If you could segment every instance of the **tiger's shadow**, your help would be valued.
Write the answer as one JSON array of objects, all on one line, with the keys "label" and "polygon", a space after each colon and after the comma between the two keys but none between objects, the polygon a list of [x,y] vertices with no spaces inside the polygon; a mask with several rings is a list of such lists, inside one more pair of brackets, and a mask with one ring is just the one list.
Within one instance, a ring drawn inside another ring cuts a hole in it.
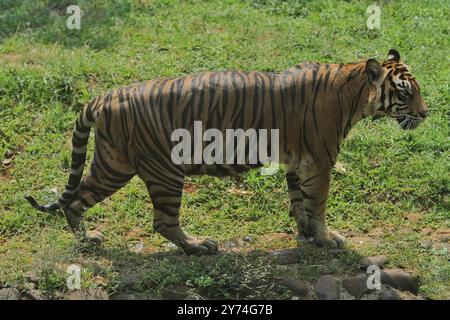
[{"label": "tiger's shadow", "polygon": [[344,275],[361,273],[358,262],[363,256],[350,247],[338,251],[325,249],[310,245],[280,249],[260,249],[248,244],[242,247],[228,246],[230,241],[219,243],[219,253],[211,256],[188,256],[179,250],[164,248],[159,251],[152,250],[148,252],[144,249],[138,252],[127,246],[115,247],[100,247],[86,254],[98,259],[102,258],[110,261],[113,280],[107,286],[112,289],[111,295],[113,299],[277,299],[291,299],[295,294],[286,283],[292,281],[303,284],[309,291],[304,298],[311,297],[313,284],[321,276],[331,274],[338,278]]}]

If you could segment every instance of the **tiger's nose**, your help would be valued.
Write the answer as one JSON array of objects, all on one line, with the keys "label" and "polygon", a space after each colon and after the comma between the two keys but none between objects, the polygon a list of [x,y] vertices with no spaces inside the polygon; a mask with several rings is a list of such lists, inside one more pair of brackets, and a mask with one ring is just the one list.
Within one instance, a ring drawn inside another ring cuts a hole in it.
[{"label": "tiger's nose", "polygon": [[419,115],[424,118],[427,117],[428,113],[429,115],[429,110],[422,110],[424,111],[419,111]]}]

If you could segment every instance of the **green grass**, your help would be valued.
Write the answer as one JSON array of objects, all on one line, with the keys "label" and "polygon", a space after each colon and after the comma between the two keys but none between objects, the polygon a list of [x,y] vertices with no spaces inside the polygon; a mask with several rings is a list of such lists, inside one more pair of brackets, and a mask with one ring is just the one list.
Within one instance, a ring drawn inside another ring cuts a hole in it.
[{"label": "green grass", "polygon": [[[91,1],[24,1],[8,0],[0,4],[0,195],[0,286],[27,287],[26,275],[34,274],[40,277],[39,288],[47,297],[60,298],[66,293],[65,270],[70,263],[77,263],[83,267],[82,287],[96,286],[95,276],[105,277],[108,292],[145,291],[157,298],[163,289],[181,285],[190,288],[193,295],[232,298],[290,298],[288,292],[275,284],[278,277],[286,273],[310,281],[325,273],[346,274],[354,272],[358,257],[369,254],[388,254],[390,267],[399,267],[418,273],[422,282],[420,293],[428,298],[450,299],[448,251],[421,248],[421,228],[428,226],[434,229],[450,227],[449,184],[449,28],[447,20],[450,9],[447,1],[381,1],[381,30],[368,30],[366,9],[373,1],[299,1],[265,0],[189,1],[109,0],[94,6]],[[165,254],[167,242],[152,230],[152,207],[142,181],[135,180],[107,201],[91,209],[86,216],[88,227],[100,230],[108,238],[101,249],[80,253],[63,219],[34,211],[22,197],[31,193],[44,202],[56,199],[52,189],[63,190],[70,166],[70,138],[76,114],[92,97],[110,88],[152,78],[228,69],[280,71],[303,61],[332,62],[352,62],[374,57],[383,59],[390,47],[397,48],[420,82],[424,99],[431,108],[431,116],[416,131],[404,132],[392,120],[362,121],[352,130],[343,147],[338,160],[345,166],[346,173],[334,172],[328,211],[328,224],[333,229],[370,234],[382,230],[376,237],[380,244],[377,248],[349,244],[348,252],[337,259],[319,249],[308,248],[300,264],[286,269],[267,262],[267,249],[295,246],[293,241],[265,241],[265,233],[295,232],[295,224],[288,216],[288,202],[283,172],[273,177],[260,177],[257,171],[232,180],[202,177],[189,179],[189,191],[183,195],[182,222],[187,232],[223,240],[250,235],[255,239],[248,249],[211,258],[179,258]],[[65,25],[65,7],[78,2],[84,13],[81,30],[66,30]],[[122,275],[129,269],[137,270],[144,278],[133,288],[126,288]],[[144,241],[145,250],[139,254],[129,251],[137,241]],[[407,220],[410,213],[418,214],[421,219]]]}]

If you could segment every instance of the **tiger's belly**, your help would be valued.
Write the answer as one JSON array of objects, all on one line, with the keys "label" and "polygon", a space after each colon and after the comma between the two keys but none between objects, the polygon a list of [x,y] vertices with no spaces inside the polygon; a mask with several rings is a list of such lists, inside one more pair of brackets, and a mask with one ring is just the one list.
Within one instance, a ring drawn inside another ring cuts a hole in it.
[{"label": "tiger's belly", "polygon": [[185,174],[189,176],[194,175],[206,175],[218,177],[237,176],[252,169],[261,168],[264,164],[258,163],[256,164],[212,164],[190,165],[185,165],[183,169],[184,169]]}]

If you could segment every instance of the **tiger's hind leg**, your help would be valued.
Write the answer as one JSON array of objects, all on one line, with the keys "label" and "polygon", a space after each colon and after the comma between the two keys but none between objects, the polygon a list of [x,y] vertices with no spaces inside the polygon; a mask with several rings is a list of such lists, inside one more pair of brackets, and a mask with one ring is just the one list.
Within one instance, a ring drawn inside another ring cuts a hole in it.
[{"label": "tiger's hind leg", "polygon": [[83,215],[85,211],[113,194],[129,182],[135,174],[135,172],[128,163],[124,155],[110,146],[105,142],[96,142],[95,155],[88,175],[84,177],[79,186],[71,201],[64,209],[64,213],[67,221],[72,231],[80,240],[98,244],[103,240],[103,236],[99,233],[86,231],[83,221]]},{"label": "tiger's hind leg", "polygon": [[154,215],[153,226],[156,231],[183,250],[186,255],[211,255],[216,254],[218,250],[218,246],[216,241],[209,239],[196,239],[185,234],[180,225],[179,214],[181,204],[184,181],[184,176],[170,174],[166,173],[159,173],[157,178],[142,177],[146,183],[154,208]]}]

